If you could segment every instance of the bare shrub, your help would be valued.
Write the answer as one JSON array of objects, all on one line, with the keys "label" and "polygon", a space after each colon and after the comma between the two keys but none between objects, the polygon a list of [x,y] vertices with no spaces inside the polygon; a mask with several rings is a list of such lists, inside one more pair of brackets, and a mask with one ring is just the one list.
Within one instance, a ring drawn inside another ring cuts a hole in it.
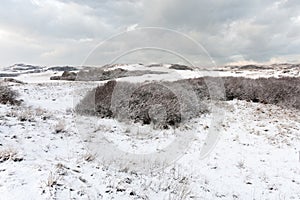
[{"label": "bare shrub", "polygon": [[[220,94],[215,96],[221,100],[232,100],[234,99],[243,100],[260,103],[271,104],[277,105],[289,108],[293,108],[300,109],[300,78],[293,77],[273,78],[262,78],[254,79],[242,77],[222,77],[226,96],[224,98]],[[217,83],[220,78],[208,77],[203,77],[194,79],[182,80],[183,81],[188,81],[193,87],[196,92],[199,99],[213,99],[215,98],[207,86],[207,83]]]},{"label": "bare shrub", "polygon": [[116,81],[110,81],[103,86],[99,86],[88,92],[86,95],[80,102],[76,107],[75,110],[78,113],[85,115],[96,115],[100,117],[112,117],[112,112],[110,108],[111,106],[111,102],[112,94],[114,90],[116,83]]},{"label": "bare shrub", "polygon": [[[189,91],[182,90],[180,86],[180,82],[173,83],[169,82],[159,83],[161,82],[142,84],[136,83],[138,84],[124,82],[118,83],[115,81],[110,81],[105,84],[96,88],[87,94],[83,100],[76,106],[76,111],[81,114],[96,115],[100,117],[113,117],[123,121],[132,120],[135,122],[140,122],[143,124],[149,124],[153,123],[157,127],[168,128],[168,126],[177,126],[180,122],[193,116],[200,112],[200,106],[194,106],[195,102],[192,101],[193,99],[188,98],[190,95]],[[202,109],[201,112],[206,112],[206,109]]]},{"label": "bare shrub", "polygon": [[17,101],[18,93],[10,88],[8,87],[10,86],[5,85],[0,82],[0,103],[2,104],[6,104],[19,105],[20,103],[20,102],[18,99]]},{"label": "bare shrub", "polygon": [[300,79],[298,78],[285,77],[281,78],[266,78],[252,79],[240,77],[226,77],[225,80],[226,96],[227,100],[237,99],[249,101],[269,104],[273,104],[285,107],[292,108],[300,109]]},{"label": "bare shrub", "polygon": [[145,84],[110,81],[105,84],[90,91],[76,107],[76,113],[88,115],[95,115],[100,117],[115,118],[121,120],[131,120],[144,124],[148,124],[152,123],[164,128],[168,128],[168,126],[176,126],[187,119],[194,117],[202,113],[209,112],[205,102],[211,100],[229,100],[236,99],[262,103],[273,104],[290,108],[300,109],[300,78],[266,78],[252,79],[241,77],[225,77],[221,79],[216,77],[202,77],[200,78],[188,79],[171,82],[152,82]]},{"label": "bare shrub", "polygon": [[181,120],[180,109],[180,103],[178,97],[169,89],[159,84],[147,84],[140,87],[134,91],[129,102],[129,108],[132,112],[131,113],[131,118],[134,118],[135,121],[140,121],[144,124],[150,124],[152,120],[154,123],[158,121],[164,121],[164,122],[160,122],[163,126],[165,121],[168,125],[174,125],[178,124]]},{"label": "bare shrub", "polygon": [[7,82],[9,82],[21,84],[25,84],[25,83],[19,80],[17,80],[13,78],[6,78],[2,81]]}]

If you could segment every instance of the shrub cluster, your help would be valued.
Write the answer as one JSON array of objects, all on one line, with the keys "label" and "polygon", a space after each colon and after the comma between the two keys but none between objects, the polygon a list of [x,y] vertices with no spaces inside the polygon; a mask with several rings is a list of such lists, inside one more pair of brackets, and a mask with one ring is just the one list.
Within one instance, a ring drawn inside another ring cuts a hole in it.
[{"label": "shrub cluster", "polygon": [[237,99],[268,104],[273,104],[289,108],[293,108],[300,109],[300,78],[293,77],[273,78],[275,77],[269,78],[250,79],[248,78],[228,77],[223,79],[225,80],[226,96],[227,100]]},{"label": "shrub cluster", "polygon": [[208,111],[205,100],[229,100],[236,99],[278,105],[290,108],[300,109],[300,78],[266,78],[252,79],[240,77],[225,77],[221,78],[211,77],[202,77],[200,78],[188,79],[171,82],[152,82],[145,84],[110,81],[105,84],[94,89],[86,95],[84,99],[77,105],[76,110],[79,114],[96,115],[100,117],[113,118],[123,120],[131,120],[145,124],[153,123],[165,128],[169,126],[175,126],[187,119],[191,118]]},{"label": "shrub cluster", "polygon": [[[260,103],[271,104],[278,105],[283,107],[300,109],[300,78],[295,77],[269,78],[262,78],[254,79],[242,77],[223,77],[222,79],[213,77],[203,77],[199,78],[185,80],[181,80],[184,82],[186,81],[190,83],[200,99],[210,99],[231,100],[236,99],[243,100]],[[217,87],[214,89],[213,83]]]},{"label": "shrub cluster", "polygon": [[182,87],[178,82],[152,82],[145,84],[122,82],[110,81],[105,84],[96,88],[89,92],[85,97],[76,107],[76,111],[81,114],[90,115],[95,115],[100,117],[113,118],[111,117],[124,121],[131,120],[135,122],[140,122],[143,124],[148,124],[152,123],[158,127],[167,128],[170,126],[177,126],[182,121],[190,118],[200,113],[207,112],[207,107],[203,102],[195,105],[196,96],[193,97],[188,90],[182,90],[187,87]]},{"label": "shrub cluster", "polygon": [[17,100],[18,94],[17,92],[8,87],[8,86],[1,83],[0,84],[0,103],[2,104],[6,104],[19,105],[21,101]]}]

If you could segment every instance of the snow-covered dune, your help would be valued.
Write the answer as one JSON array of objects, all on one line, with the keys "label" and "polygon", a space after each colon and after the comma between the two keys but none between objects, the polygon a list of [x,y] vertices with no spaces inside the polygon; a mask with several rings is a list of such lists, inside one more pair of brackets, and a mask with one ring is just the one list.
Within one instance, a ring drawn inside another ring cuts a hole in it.
[{"label": "snow-covered dune", "polygon": [[[74,111],[74,107],[87,91],[107,81],[92,82],[78,81],[50,81],[50,76],[63,74],[60,72],[42,69],[39,73],[25,73],[14,78],[23,81],[24,84],[4,82],[20,94],[19,98],[23,100],[20,106],[0,105],[0,200],[27,199],[300,199],[300,117],[297,110],[284,108],[273,105],[234,100],[219,103],[218,107],[223,116],[219,129],[218,142],[207,157],[202,158],[200,154],[202,147],[216,116],[208,113],[192,119],[175,129],[156,129],[149,125],[142,125],[138,123],[122,122],[112,119],[100,119],[94,116],[78,116]],[[122,151],[136,154],[158,152],[178,137],[178,133],[191,133],[195,134],[189,144],[174,161],[159,169],[154,166],[149,166],[148,173],[132,170],[126,160],[108,160],[101,153],[108,153],[100,148],[97,155],[90,147],[90,141],[83,136],[91,133],[91,140],[102,136],[111,144]],[[215,74],[222,76],[240,76],[253,78],[262,77],[299,76],[299,67],[276,66],[270,69],[243,69],[226,67],[213,71],[201,71],[200,75]],[[199,77],[193,70],[173,70],[168,74],[157,74],[119,78],[118,80],[137,82],[149,80],[171,80],[175,75],[176,79]],[[129,70],[149,70],[143,65],[117,65],[106,69],[122,68]],[[167,71],[165,66],[152,66],[151,71]],[[13,68],[19,73],[18,68]]]}]

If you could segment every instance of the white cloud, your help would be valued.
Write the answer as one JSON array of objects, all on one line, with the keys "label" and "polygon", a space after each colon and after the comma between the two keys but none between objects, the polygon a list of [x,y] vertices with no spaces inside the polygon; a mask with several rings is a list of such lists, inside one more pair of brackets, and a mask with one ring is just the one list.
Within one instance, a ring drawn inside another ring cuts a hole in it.
[{"label": "white cloud", "polygon": [[[260,0],[247,1],[233,0],[223,1],[217,0],[207,1],[190,0],[186,1],[176,0],[154,1],[138,0],[95,1],[89,0],[15,0],[13,1],[3,1],[0,8],[0,65],[8,65],[17,62],[31,62],[50,65],[63,64],[80,64],[86,55],[100,42],[115,34],[125,30],[133,30],[145,26],[159,26],[174,29],[189,35],[202,44],[217,63],[222,64],[235,62],[236,55],[240,55],[244,58],[238,61],[268,62],[277,59],[298,60],[289,58],[289,55],[300,55],[300,6],[297,0],[283,0],[275,2],[271,0],[259,1]],[[172,47],[182,47],[185,53],[189,53],[191,58],[197,58],[194,49],[179,40],[170,37],[163,39],[163,35],[160,36],[161,42]],[[138,42],[133,38],[128,37],[117,44],[113,44],[98,56],[100,60],[123,45]]]},{"label": "white cloud", "polygon": [[128,27],[127,28],[126,30],[128,31],[132,31],[136,29],[138,25],[139,24],[134,24]]}]

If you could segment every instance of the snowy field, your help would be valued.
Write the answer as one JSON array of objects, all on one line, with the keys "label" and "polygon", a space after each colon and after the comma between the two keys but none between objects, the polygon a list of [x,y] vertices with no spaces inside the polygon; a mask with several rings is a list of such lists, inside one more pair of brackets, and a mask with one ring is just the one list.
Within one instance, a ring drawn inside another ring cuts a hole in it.
[{"label": "snowy field", "polygon": [[[20,93],[20,98],[25,101],[20,106],[0,105],[0,200],[33,199],[129,199],[160,199],[164,200],[181,199],[288,199],[300,199],[300,118],[299,111],[291,109],[284,109],[277,106],[236,100],[223,102],[221,108],[224,114],[224,118],[219,131],[220,137],[217,144],[207,158],[201,159],[199,154],[213,118],[212,114],[206,114],[192,120],[178,129],[183,131],[192,130],[196,136],[190,145],[178,159],[161,169],[144,173],[128,169],[126,160],[118,167],[90,152],[77,126],[76,115],[73,110],[74,106],[74,91],[82,89],[91,88],[100,83],[84,82],[50,81],[49,77],[55,73],[47,71],[40,73],[24,74],[14,78],[22,81],[27,84],[8,83],[12,88]],[[147,126],[149,137],[145,138],[133,138],[127,133],[135,132],[135,128],[144,129],[142,125],[124,125],[112,119],[95,119],[100,123],[90,123],[87,130],[95,134],[103,134],[115,144],[128,149],[141,149],[146,152],[164,145],[167,139],[173,137],[169,130],[156,131]],[[292,69],[288,72],[272,70],[237,72],[233,70],[219,71],[220,76],[242,76],[254,78],[260,77],[299,76],[299,70]],[[160,80],[159,75],[145,75],[134,79],[126,77],[121,79],[140,81],[150,79]],[[191,71],[179,71],[175,73],[185,78],[194,76]],[[93,122],[94,117],[86,117],[86,122]],[[155,137],[150,136],[155,133]]]}]

